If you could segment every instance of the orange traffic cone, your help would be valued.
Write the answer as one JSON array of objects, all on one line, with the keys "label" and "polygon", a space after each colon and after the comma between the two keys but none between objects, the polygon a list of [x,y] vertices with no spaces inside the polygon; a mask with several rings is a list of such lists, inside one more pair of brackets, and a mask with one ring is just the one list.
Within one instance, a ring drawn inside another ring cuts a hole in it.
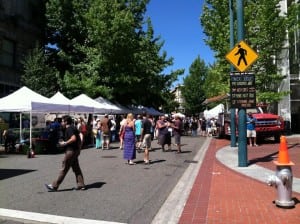
[{"label": "orange traffic cone", "polygon": [[279,150],[278,161],[274,161],[275,164],[279,166],[294,165],[294,163],[290,161],[288,151],[287,145],[287,141],[285,136],[281,136],[280,139],[280,145]]}]

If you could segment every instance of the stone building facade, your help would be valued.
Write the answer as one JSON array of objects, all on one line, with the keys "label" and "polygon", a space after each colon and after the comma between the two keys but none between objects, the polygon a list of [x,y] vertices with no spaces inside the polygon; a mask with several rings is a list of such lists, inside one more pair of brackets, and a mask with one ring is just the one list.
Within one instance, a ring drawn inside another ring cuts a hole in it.
[{"label": "stone building facade", "polygon": [[[278,104],[278,114],[282,116],[286,122],[286,129],[291,131],[293,133],[300,133],[300,29],[299,25],[295,24],[295,28],[291,31],[287,31],[286,38],[282,51],[275,60],[284,78],[278,90],[279,92],[284,91],[290,91],[290,94],[283,98]],[[299,4],[298,0],[282,0],[280,3],[281,11],[283,16],[288,13],[288,9],[291,4]],[[300,13],[298,18],[300,18]]]},{"label": "stone building facade", "polygon": [[31,49],[35,47],[36,43],[41,41],[43,37],[44,8],[44,0],[0,0],[0,97],[5,96],[19,88],[21,84],[20,78],[22,73],[22,62]]}]

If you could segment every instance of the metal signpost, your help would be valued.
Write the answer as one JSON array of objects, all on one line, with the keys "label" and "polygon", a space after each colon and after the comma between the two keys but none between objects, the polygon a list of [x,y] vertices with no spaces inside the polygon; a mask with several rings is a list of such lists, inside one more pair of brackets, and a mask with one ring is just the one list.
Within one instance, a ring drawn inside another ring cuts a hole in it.
[{"label": "metal signpost", "polygon": [[[255,79],[255,75],[252,73],[244,73],[258,58],[258,54],[253,50],[242,40],[226,55],[226,59],[240,72],[230,74],[230,92],[231,108],[239,108],[238,129],[238,142],[239,152],[238,150],[239,166],[244,167],[248,166],[247,151],[246,120],[246,108],[252,108],[256,107],[256,98]],[[236,135],[235,130],[232,130],[231,135]]]},{"label": "metal signpost", "polygon": [[[246,108],[252,108],[256,107],[256,98],[255,79],[255,75],[252,73],[244,73],[258,58],[258,54],[253,50],[242,40],[226,55],[226,59],[240,72],[238,73],[230,73],[230,94],[231,108],[239,108],[238,137],[238,143],[239,150],[238,154],[239,158],[239,166],[243,167],[248,166],[247,150],[246,119]],[[235,131],[232,131],[232,135],[235,135]]]},{"label": "metal signpost", "polygon": [[236,132],[234,123],[235,121],[235,109],[239,108],[238,115],[238,162],[240,167],[244,167],[248,166],[247,151],[246,122],[246,108],[254,107],[256,103],[255,84],[255,78],[254,74],[248,74],[244,73],[256,60],[258,58],[258,54],[253,50],[243,41],[244,37],[244,0],[236,0],[237,32],[237,40],[240,42],[233,48],[234,37],[233,32],[234,25],[233,16],[233,0],[229,0],[230,24],[230,43],[231,51],[226,55],[226,59],[239,71],[239,74],[234,73],[231,65],[230,85],[231,93],[231,146],[234,147],[235,145],[235,136]]}]

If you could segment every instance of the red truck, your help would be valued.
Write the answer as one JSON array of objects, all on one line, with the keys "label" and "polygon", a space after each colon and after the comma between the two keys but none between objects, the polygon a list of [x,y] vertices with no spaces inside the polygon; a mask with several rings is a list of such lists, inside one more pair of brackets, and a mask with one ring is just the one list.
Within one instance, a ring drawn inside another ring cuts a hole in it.
[{"label": "red truck", "polygon": [[[269,137],[273,137],[275,142],[279,143],[280,141],[280,136],[283,134],[284,130],[284,121],[282,117],[278,115],[270,113],[264,113],[264,112],[261,107],[256,107],[258,108],[251,109],[247,109],[245,113],[252,112],[253,116],[257,119],[256,126],[257,137],[257,141],[259,141],[265,138]],[[231,121],[230,112],[228,113],[220,113],[218,119],[218,136],[216,137],[229,137],[231,134],[230,123]],[[236,136],[238,136],[237,130],[238,128],[238,114],[236,110]]]}]

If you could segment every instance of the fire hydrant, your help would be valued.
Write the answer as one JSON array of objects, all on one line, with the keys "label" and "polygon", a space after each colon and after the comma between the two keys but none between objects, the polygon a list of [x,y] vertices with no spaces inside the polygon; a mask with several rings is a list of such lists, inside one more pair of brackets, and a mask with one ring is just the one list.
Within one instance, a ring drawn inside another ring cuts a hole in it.
[{"label": "fire hydrant", "polygon": [[287,142],[285,136],[281,136],[280,140],[280,144],[278,160],[273,162],[276,164],[276,175],[271,175],[268,179],[267,181],[268,185],[277,187],[277,196],[278,196],[277,200],[275,200],[276,205],[282,207],[294,207],[295,203],[292,199],[292,192],[293,178],[291,166],[295,164],[294,163],[290,161],[288,153],[287,144]]},{"label": "fire hydrant", "polygon": [[277,200],[275,200],[276,205],[282,207],[294,207],[295,203],[292,199],[292,188],[293,180],[292,171],[290,166],[277,166],[276,177],[275,175],[271,175],[268,179],[267,183],[271,186],[275,186],[277,189]]}]

